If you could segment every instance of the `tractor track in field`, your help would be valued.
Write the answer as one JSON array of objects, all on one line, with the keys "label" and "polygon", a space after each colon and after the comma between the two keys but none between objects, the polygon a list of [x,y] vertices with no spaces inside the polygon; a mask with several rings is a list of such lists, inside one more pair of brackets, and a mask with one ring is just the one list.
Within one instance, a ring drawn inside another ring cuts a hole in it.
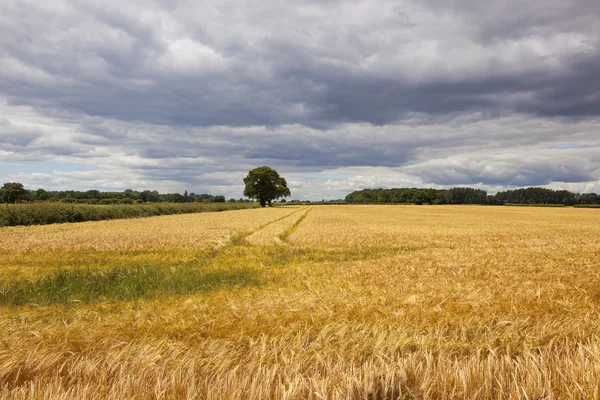
[{"label": "tractor track in field", "polygon": [[278,237],[282,242],[284,242],[289,243],[289,239],[292,234],[296,231],[298,227],[304,220],[308,215],[313,208],[314,207],[310,207],[307,211],[302,214],[294,223],[283,231]]},{"label": "tractor track in field", "polygon": [[[269,245],[287,242],[289,237],[310,211],[312,207],[307,209],[306,207],[298,210],[282,218],[280,218],[256,230],[246,237],[248,244],[253,245]],[[298,218],[298,213],[302,212],[302,213]]]},{"label": "tractor track in field", "polygon": [[[203,255],[202,264],[209,265],[216,259],[227,253],[231,249],[235,247],[246,247],[259,246],[289,243],[288,238],[297,228],[299,224],[303,221],[312,208],[302,207],[288,214],[265,223],[252,230],[238,232],[231,235],[229,240],[214,247],[206,254]],[[294,218],[298,213],[304,212],[300,217]]]}]

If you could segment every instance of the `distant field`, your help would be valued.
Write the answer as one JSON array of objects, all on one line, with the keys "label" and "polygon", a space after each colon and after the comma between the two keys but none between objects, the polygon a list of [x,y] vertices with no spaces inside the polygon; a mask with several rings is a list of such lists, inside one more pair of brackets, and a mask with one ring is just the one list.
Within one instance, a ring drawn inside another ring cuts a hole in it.
[{"label": "distant field", "polygon": [[600,213],[595,209],[565,208],[448,206],[325,206],[284,207],[41,226],[0,228],[0,398],[104,398],[301,399],[505,399],[600,398]]}]

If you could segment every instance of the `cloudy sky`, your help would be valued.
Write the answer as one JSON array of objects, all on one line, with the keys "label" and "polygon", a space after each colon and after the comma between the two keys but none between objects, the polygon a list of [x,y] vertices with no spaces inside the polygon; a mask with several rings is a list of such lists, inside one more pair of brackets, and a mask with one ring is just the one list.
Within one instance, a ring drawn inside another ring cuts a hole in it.
[{"label": "cloudy sky", "polygon": [[156,189],[162,192],[206,192],[241,198],[242,179],[250,168],[269,164],[287,178],[294,198],[339,198],[356,189],[372,187],[440,187],[466,185],[494,191],[512,187],[538,186],[600,192],[600,2],[596,0],[510,0],[488,1],[456,0],[302,0],[285,2],[270,0],[155,1],[1,0],[0,5],[0,181],[19,181],[29,188],[88,190]]}]

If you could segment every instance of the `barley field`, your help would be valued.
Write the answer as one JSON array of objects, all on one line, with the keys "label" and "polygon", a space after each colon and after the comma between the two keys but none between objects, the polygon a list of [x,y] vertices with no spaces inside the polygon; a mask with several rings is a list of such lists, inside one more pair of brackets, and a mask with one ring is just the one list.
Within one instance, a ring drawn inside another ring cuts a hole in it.
[{"label": "barley field", "polygon": [[13,399],[461,399],[600,399],[600,213],[593,209],[454,206],[339,206],[287,207],[29,227],[0,228],[0,398]]}]

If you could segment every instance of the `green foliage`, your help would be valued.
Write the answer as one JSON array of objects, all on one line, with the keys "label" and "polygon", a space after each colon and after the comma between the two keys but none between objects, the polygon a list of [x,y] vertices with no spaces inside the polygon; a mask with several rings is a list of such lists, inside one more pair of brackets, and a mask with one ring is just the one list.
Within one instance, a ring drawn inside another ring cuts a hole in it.
[{"label": "green foliage", "polygon": [[487,192],[482,190],[466,187],[461,187],[459,188],[453,188],[449,189],[446,193],[446,202],[449,204],[486,204],[487,198]]},{"label": "green foliage", "polygon": [[574,193],[564,190],[557,190],[535,187],[530,188],[510,190],[496,193],[495,197],[497,204],[503,204],[507,203],[516,204],[553,204],[574,205],[579,203],[592,204],[600,202],[600,197],[594,193],[590,193],[584,194]]},{"label": "green foliage", "polygon": [[346,196],[345,202],[362,204],[377,203],[410,204],[453,204],[522,205],[569,206],[577,204],[600,204],[600,196],[594,193],[574,193],[564,190],[555,190],[535,187],[511,190],[500,192],[494,195],[487,195],[486,191],[467,187],[459,187],[448,189],[428,189],[410,188],[388,189],[367,189],[353,192]]},{"label": "green foliage", "polygon": [[[122,192],[102,192],[98,190],[78,191],[73,190],[61,191],[47,191],[43,189],[29,191],[25,189],[25,193],[19,200],[48,201],[61,201],[70,203],[93,204],[130,204],[136,202],[202,202],[207,199],[210,202],[219,202],[221,197],[208,194],[196,194],[192,193],[188,194],[186,189],[183,194],[177,193],[172,193],[162,194],[155,190],[154,191],[146,190],[140,192],[132,189],[127,189]],[[1,193],[0,195],[0,201],[2,201]]]},{"label": "green foliage", "polygon": [[189,267],[170,267],[159,265],[143,265],[145,266],[119,267],[107,271],[95,270],[61,270],[36,281],[24,280],[10,283],[0,289],[0,304],[16,306],[28,304],[65,304],[76,301],[89,302],[102,298],[113,300],[127,300],[194,293],[224,287],[258,284],[258,280],[250,270],[243,269],[206,271],[199,268]]},{"label": "green foliage", "polygon": [[396,189],[367,189],[353,192],[346,196],[345,203],[356,203],[360,204],[381,203],[406,204],[447,204],[454,196],[448,196],[448,190],[432,189],[408,188],[400,188]]},{"label": "green foliage", "polygon": [[161,215],[224,211],[229,210],[253,208],[257,206],[256,203],[171,203],[136,204],[128,205],[123,204],[103,205],[75,204],[66,204],[62,202],[45,202],[39,203],[5,205],[0,208],[0,227],[5,226],[31,225],[89,221],[146,217]]},{"label": "green foliage", "polygon": [[165,201],[173,203],[180,203],[184,202],[184,196],[178,193],[173,193],[165,195]]},{"label": "green foliage", "polygon": [[25,189],[22,183],[12,182],[6,182],[0,189],[0,198],[2,202],[9,203],[15,203],[20,200],[24,200],[28,196],[29,192]]},{"label": "green foliage", "polygon": [[270,207],[273,200],[291,195],[285,179],[279,175],[277,171],[267,166],[261,166],[250,171],[245,179],[243,180],[245,184],[244,195],[247,197],[258,200],[263,208],[267,203]]},{"label": "green foliage", "polygon": [[47,191],[43,189],[38,189],[38,190],[34,192],[36,193],[35,198],[37,200],[44,201],[49,199],[49,195]]}]

